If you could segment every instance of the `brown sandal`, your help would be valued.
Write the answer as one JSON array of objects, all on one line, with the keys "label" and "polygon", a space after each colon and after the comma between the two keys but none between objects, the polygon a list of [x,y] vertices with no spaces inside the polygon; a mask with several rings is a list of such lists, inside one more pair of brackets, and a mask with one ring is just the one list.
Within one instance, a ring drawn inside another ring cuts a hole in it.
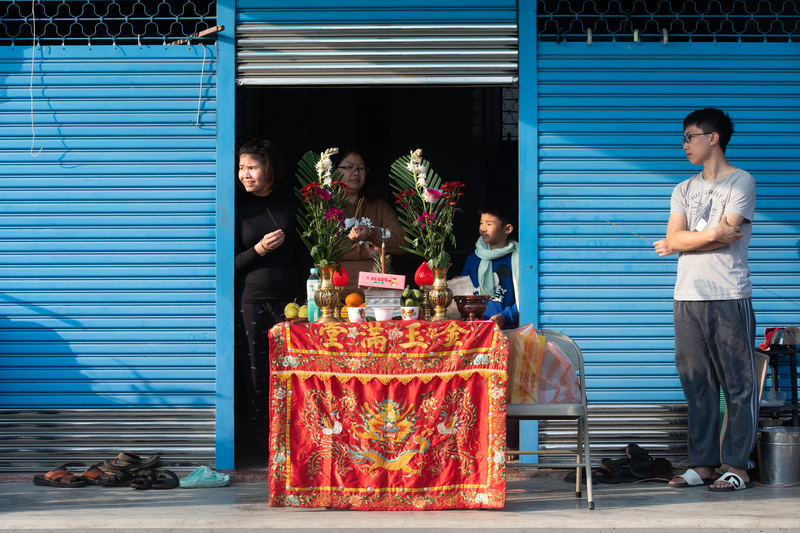
[{"label": "brown sandal", "polygon": [[66,465],[59,465],[55,470],[51,471],[44,475],[34,475],[34,484],[41,486],[48,486],[66,488],[86,487],[86,483],[82,478],[73,474],[68,470]]},{"label": "brown sandal", "polygon": [[98,467],[103,463],[98,463],[93,465],[82,474],[79,477],[88,484],[95,485],[102,485],[101,481],[106,477],[111,476]]}]

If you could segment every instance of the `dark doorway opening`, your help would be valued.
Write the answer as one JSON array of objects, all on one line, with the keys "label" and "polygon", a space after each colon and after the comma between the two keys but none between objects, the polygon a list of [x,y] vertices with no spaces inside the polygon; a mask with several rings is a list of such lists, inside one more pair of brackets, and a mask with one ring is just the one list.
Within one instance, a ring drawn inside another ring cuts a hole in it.
[{"label": "dark doorway opening", "polygon": [[[320,152],[330,147],[358,146],[368,154],[374,195],[394,205],[388,179],[390,166],[399,157],[419,148],[434,170],[446,181],[458,180],[466,184],[465,195],[459,204],[462,212],[456,215],[454,231],[457,247],[448,251],[453,259],[449,277],[460,275],[468,255],[474,251],[478,233],[478,206],[487,200],[504,205],[516,216],[518,203],[518,144],[516,136],[516,92],[513,87],[446,87],[355,88],[349,87],[241,87],[237,89],[236,141],[238,145],[254,137],[270,139],[279,146],[286,162],[289,178],[285,187],[295,188],[296,162],[309,150]],[[394,273],[407,275],[413,284],[413,275],[422,260],[412,253],[394,257]],[[237,439],[237,468],[258,467],[253,462],[255,456]]]}]

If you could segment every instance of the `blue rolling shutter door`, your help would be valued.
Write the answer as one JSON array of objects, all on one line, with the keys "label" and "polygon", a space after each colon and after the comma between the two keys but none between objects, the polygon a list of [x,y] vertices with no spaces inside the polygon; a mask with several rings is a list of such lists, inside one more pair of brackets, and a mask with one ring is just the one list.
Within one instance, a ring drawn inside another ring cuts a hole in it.
[{"label": "blue rolling shutter door", "polygon": [[[0,106],[0,248],[0,468],[10,470],[57,464],[58,459],[93,461],[126,448],[145,454],[159,451],[171,464],[214,463],[216,108],[214,47],[206,47],[206,62],[202,46],[37,47],[32,81],[35,139],[31,156],[31,47],[0,47],[0,75],[3,79],[3,102]],[[199,128],[195,126],[202,69],[204,73]]]},{"label": "blue rolling shutter door", "polygon": [[[685,402],[674,366],[672,299],[677,257],[658,258],[651,244],[605,222],[612,221],[653,241],[664,237],[669,211],[669,199],[674,186],[699,170],[687,161],[681,148],[682,120],[693,109],[716,106],[730,112],[737,130],[726,152],[731,163],[752,172],[757,182],[757,204],[749,258],[759,332],[764,326],[800,323],[800,270],[798,266],[798,240],[800,233],[800,74],[797,68],[800,52],[789,44],[677,44],[540,43],[538,62],[539,143],[539,214],[540,326],[563,331],[577,340],[586,358],[588,396],[599,414],[593,439],[601,450],[617,451],[634,436],[656,448],[682,446],[686,437],[662,418],[647,419],[647,403],[654,413],[665,410],[655,404],[676,404]],[[560,446],[557,427],[543,425],[541,441]]]},{"label": "blue rolling shutter door", "polygon": [[416,85],[430,84],[511,85],[517,78],[517,3],[513,0],[416,0],[388,0],[379,3],[367,0],[343,0],[339,2],[282,0],[267,3],[260,0],[236,0],[237,83],[241,85]]}]

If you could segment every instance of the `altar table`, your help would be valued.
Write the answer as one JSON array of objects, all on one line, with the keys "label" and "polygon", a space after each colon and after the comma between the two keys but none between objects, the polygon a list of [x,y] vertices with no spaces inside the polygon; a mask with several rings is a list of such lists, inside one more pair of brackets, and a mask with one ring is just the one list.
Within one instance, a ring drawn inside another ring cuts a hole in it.
[{"label": "altar table", "polygon": [[367,510],[413,510],[501,508],[505,505],[506,399],[505,387],[508,347],[507,337],[490,321],[388,321],[384,322],[311,324],[281,323],[270,329],[270,435],[269,500],[270,506],[328,507]]}]

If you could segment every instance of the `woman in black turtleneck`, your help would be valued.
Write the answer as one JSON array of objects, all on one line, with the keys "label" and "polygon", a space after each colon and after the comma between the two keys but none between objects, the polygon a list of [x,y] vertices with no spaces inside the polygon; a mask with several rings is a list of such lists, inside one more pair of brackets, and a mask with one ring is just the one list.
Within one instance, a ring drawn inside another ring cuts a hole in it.
[{"label": "woman in black turtleneck", "polygon": [[[261,449],[267,453],[269,447],[269,329],[282,320],[281,316],[285,305],[296,297],[300,286],[295,253],[296,236],[295,227],[298,204],[291,192],[282,190],[286,172],[282,157],[273,143],[254,139],[241,146],[237,152],[239,165],[235,205],[235,294],[237,307],[235,360],[238,395],[236,410],[240,421],[246,413],[250,428]],[[246,403],[246,410],[240,403]],[[241,395],[242,388],[247,392]]]}]

